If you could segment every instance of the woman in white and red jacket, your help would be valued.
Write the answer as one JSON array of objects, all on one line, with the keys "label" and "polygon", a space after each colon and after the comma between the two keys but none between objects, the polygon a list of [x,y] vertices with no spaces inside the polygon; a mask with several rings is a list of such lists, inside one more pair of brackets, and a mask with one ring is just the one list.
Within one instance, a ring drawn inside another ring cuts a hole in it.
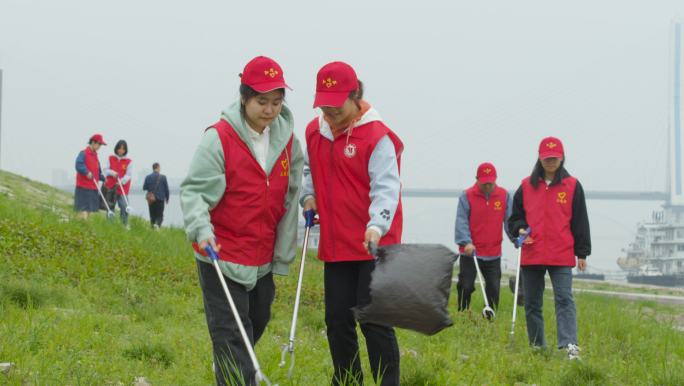
[{"label": "woman in white and red jacket", "polygon": [[552,137],[544,138],[539,147],[539,158],[530,177],[524,179],[520,188],[515,192],[512,214],[509,220],[509,228],[515,236],[527,234],[525,229],[531,227],[530,236],[534,243],[522,247],[521,267],[523,284],[525,295],[525,312],[529,340],[531,346],[546,348],[542,308],[545,283],[544,275],[548,271],[553,286],[557,324],[558,349],[565,349],[570,359],[579,359],[579,350],[577,332],[577,313],[572,294],[572,268],[576,266],[582,271],[586,269],[586,258],[591,252],[590,230],[584,193],[583,189],[577,178],[570,176],[564,167],[565,157],[563,145],[559,139]]},{"label": "woman in white and red jacket", "polygon": [[[127,156],[128,150],[126,140],[121,140],[116,143],[114,155],[110,155],[103,165],[103,172],[106,177],[107,189],[117,189],[117,201],[120,211],[120,215],[123,225],[128,226],[128,221],[127,202],[124,195],[128,196],[131,182],[132,171],[131,168],[131,159]],[[119,179],[123,185],[119,187]]]},{"label": "woman in white and red jacket", "polygon": [[[370,242],[380,245],[400,244],[403,224],[399,176],[402,142],[382,121],[378,112],[363,100],[363,86],[352,67],[342,62],[334,62],[324,66],[318,73],[314,108],[320,107],[324,114],[311,121],[306,130],[307,151],[305,155],[304,180],[300,202],[305,211],[312,209],[318,213],[320,221],[320,237],[318,258],[325,262],[324,280],[325,292],[325,318],[330,349],[334,367],[333,385],[347,384],[352,378],[363,384],[356,330],[356,321],[350,308],[371,303],[370,282],[375,263],[367,249]],[[372,373],[375,380],[382,374],[382,386],[399,385],[400,357],[394,328],[361,322],[360,327],[366,339]]]}]

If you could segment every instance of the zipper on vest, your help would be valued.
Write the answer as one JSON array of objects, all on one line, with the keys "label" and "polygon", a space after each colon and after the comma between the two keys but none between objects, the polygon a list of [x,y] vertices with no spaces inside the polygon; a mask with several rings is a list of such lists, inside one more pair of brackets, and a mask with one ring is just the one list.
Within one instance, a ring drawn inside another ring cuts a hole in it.
[{"label": "zipper on vest", "polygon": [[544,225],[544,248],[542,258],[542,263],[543,265],[546,258],[547,250],[547,235],[548,231],[547,229],[548,207],[548,196],[549,184],[546,184],[546,191],[545,204]]},{"label": "zipper on vest", "polygon": [[331,168],[329,200],[330,204],[329,203],[330,216],[329,221],[330,225],[330,229],[332,256],[332,260],[334,263],[335,259],[334,234],[333,231],[333,202],[332,198],[333,188],[333,177],[334,163],[333,159],[334,159],[333,147],[335,138],[331,143],[331,147],[330,152],[331,162],[330,164]]},{"label": "zipper on vest", "polygon": [[[482,249],[486,249],[487,244],[489,239],[488,238],[488,227],[489,221],[488,217],[489,213],[489,208],[486,209],[485,228],[485,236],[483,245],[486,247]],[[487,206],[489,206],[489,198],[486,199]]]}]

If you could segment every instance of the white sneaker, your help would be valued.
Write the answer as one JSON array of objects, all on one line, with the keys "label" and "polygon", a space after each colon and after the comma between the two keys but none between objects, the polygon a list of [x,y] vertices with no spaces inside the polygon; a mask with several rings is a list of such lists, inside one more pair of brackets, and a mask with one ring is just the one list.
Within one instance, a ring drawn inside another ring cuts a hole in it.
[{"label": "white sneaker", "polygon": [[127,231],[130,231],[130,226],[129,225],[125,225],[127,226],[125,227]]},{"label": "white sneaker", "polygon": [[579,353],[582,349],[578,346],[573,344],[568,344],[565,348],[569,360],[581,360]]},{"label": "white sneaker", "polygon": [[153,227],[154,230],[159,231],[159,226],[156,224],[154,224]]}]

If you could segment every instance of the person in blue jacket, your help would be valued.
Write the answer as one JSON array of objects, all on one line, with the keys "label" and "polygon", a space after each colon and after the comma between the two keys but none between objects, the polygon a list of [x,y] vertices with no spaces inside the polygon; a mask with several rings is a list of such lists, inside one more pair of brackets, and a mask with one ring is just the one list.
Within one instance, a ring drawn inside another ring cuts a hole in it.
[{"label": "person in blue jacket", "polygon": [[147,190],[149,192],[153,192],[156,199],[152,204],[149,204],[149,211],[152,228],[158,231],[163,221],[164,203],[168,205],[170,194],[166,176],[162,175],[161,176],[159,163],[153,163],[153,173],[147,176],[146,177],[143,186],[143,190]]}]

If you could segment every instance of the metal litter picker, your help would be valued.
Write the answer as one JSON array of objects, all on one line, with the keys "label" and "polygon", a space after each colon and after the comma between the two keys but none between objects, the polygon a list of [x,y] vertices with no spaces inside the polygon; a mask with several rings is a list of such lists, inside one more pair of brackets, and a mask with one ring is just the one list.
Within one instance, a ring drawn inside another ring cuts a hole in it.
[{"label": "metal litter picker", "polygon": [[473,257],[477,272],[480,283],[481,288],[485,304],[485,306],[482,312],[483,316],[484,317],[489,319],[491,314],[491,317],[495,317],[495,311],[491,308],[489,304],[487,295],[485,291],[483,279],[480,271],[478,261],[477,263],[476,251],[477,250],[473,249],[472,257]]},{"label": "metal litter picker", "polygon": [[517,303],[519,287],[521,264],[522,249],[523,245],[532,243],[533,239],[526,240],[529,235],[532,229],[528,227],[526,230],[527,234],[526,235],[522,235],[516,238],[516,242],[519,251],[517,265],[515,286],[514,303],[512,321],[511,339],[511,343],[514,343],[514,328],[516,319],[517,307]]},{"label": "metal litter picker", "polygon": [[[217,253],[212,249],[211,245],[205,246],[205,251],[210,257],[215,268],[229,303],[243,339],[256,372],[256,383],[260,384],[263,379],[267,386],[271,386],[271,383],[261,369],[255,354],[238,313],[231,295],[228,289],[221,271],[218,264],[219,257]],[[272,386],[278,386],[277,384]]]},{"label": "metal litter picker", "polygon": [[100,189],[100,187],[97,181],[93,177],[93,181],[96,187],[96,189],[99,193],[99,194],[103,201],[107,209],[107,213],[106,217],[109,219],[111,215],[112,219],[115,215],[114,212],[110,209],[106,199],[102,193]]},{"label": "metal litter picker", "polygon": [[123,185],[119,177],[117,175],[117,179],[119,183],[119,187],[121,190],[125,200],[127,206],[126,209],[126,213],[131,214],[133,211],[132,207],[130,205],[124,190]]},{"label": "metal litter picker", "polygon": [[305,212],[306,227],[302,251],[302,255],[297,288],[294,310],[289,342],[283,349],[281,359],[280,367],[283,367],[286,363],[286,356],[289,352],[292,358],[287,377],[290,378],[295,364],[294,346],[296,327],[297,318],[304,272],[306,255],[308,244],[310,229],[315,225],[314,220],[315,214],[315,210],[309,210]]}]

